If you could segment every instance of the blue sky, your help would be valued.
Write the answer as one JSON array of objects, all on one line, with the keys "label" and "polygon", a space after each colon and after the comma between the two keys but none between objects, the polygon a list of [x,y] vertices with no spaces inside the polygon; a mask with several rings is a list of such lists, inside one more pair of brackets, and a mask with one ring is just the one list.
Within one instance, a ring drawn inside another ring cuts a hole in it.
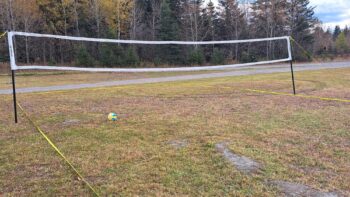
[{"label": "blue sky", "polygon": [[[350,26],[350,0],[310,0],[310,5],[315,7],[315,14],[323,23],[323,27],[326,28],[330,27],[334,29],[335,25],[340,25],[343,29],[346,25]],[[213,2],[217,4],[218,0],[212,0]],[[242,2],[246,1],[248,0],[242,0],[244,1]],[[210,0],[205,0],[208,1]]]},{"label": "blue sky", "polygon": [[310,2],[312,6],[316,6],[315,11],[315,15],[322,21],[325,28],[329,27],[333,28],[336,25],[340,25],[343,29],[346,25],[350,26],[350,0],[310,0]]}]

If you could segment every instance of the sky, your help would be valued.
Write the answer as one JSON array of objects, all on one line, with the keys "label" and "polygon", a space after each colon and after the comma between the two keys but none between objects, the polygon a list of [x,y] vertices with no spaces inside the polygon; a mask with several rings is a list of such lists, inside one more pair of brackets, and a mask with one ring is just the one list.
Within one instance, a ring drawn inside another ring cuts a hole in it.
[{"label": "sky", "polygon": [[[310,0],[310,5],[315,7],[315,15],[322,21],[324,29],[325,28],[333,28],[337,25],[340,25],[343,29],[346,25],[350,26],[350,0]],[[216,5],[218,1],[219,0],[212,0]],[[205,0],[209,2],[210,0]]]},{"label": "sky", "polygon": [[330,27],[334,29],[335,25],[340,25],[343,29],[346,25],[350,26],[350,0],[310,0],[310,2],[312,6],[316,6],[315,11],[315,15],[322,21],[325,28]]}]

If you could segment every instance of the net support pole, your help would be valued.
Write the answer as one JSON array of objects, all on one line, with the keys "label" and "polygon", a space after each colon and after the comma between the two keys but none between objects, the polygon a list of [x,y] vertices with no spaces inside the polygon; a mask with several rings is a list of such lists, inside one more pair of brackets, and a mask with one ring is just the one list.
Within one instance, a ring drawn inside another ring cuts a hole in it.
[{"label": "net support pole", "polygon": [[293,94],[296,95],[296,93],[295,80],[294,75],[293,62],[291,59],[290,64],[291,70],[292,80],[293,90]]},{"label": "net support pole", "polygon": [[288,53],[291,71],[292,81],[293,90],[293,94],[296,95],[295,77],[294,76],[293,60],[292,47],[291,42],[292,38],[290,37],[288,37],[287,40],[288,49]]},{"label": "net support pole", "polygon": [[17,66],[15,62],[15,55],[13,43],[13,32],[7,32],[8,36],[9,53],[10,59],[11,71],[12,79],[13,97],[14,115],[15,123],[18,123],[17,104],[16,85],[15,74],[16,74],[15,71]]},{"label": "net support pole", "polygon": [[17,125],[18,121],[17,106],[16,90],[15,75],[15,71],[13,70],[11,70],[12,76],[12,80],[13,94],[13,98],[14,112],[14,116],[15,122]]}]

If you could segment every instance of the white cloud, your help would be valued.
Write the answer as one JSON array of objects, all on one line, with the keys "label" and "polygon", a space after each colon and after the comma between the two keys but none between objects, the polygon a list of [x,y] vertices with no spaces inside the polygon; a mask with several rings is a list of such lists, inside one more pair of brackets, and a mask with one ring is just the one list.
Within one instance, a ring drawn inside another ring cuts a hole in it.
[{"label": "white cloud", "polygon": [[316,11],[319,13],[325,13],[341,11],[348,10],[350,7],[350,1],[348,0],[310,0],[310,4],[313,6],[316,6]]},{"label": "white cloud", "polygon": [[334,28],[334,26],[339,25],[343,28],[347,25],[350,25],[350,1],[348,0],[310,0],[311,5],[316,7],[315,10],[316,15],[319,17],[322,22],[323,20],[324,27],[327,27]]}]

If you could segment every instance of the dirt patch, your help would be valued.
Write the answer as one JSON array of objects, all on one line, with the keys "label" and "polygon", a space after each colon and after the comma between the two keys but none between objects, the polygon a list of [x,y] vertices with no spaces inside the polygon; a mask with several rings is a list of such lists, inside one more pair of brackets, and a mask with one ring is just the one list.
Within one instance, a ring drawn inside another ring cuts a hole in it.
[{"label": "dirt patch", "polygon": [[233,153],[227,146],[227,143],[217,143],[216,146],[217,151],[221,153],[225,158],[226,159],[231,163],[240,171],[244,173],[249,173],[247,174],[256,173],[262,168],[262,165],[259,163],[247,157],[238,155]]},{"label": "dirt patch", "polygon": [[188,145],[188,141],[186,140],[173,140],[169,141],[166,143],[177,149],[181,149],[184,148]]},{"label": "dirt patch", "polygon": [[0,63],[0,74],[9,74],[10,72],[10,65],[5,63]]},{"label": "dirt patch", "polygon": [[305,185],[301,184],[293,183],[284,181],[280,181],[278,180],[276,181],[269,181],[269,184],[275,186],[287,197],[340,197],[345,196],[335,192],[324,192],[317,190]]},{"label": "dirt patch", "polygon": [[64,126],[74,125],[80,123],[80,120],[74,119],[70,119],[72,120],[65,120],[63,123]]}]

